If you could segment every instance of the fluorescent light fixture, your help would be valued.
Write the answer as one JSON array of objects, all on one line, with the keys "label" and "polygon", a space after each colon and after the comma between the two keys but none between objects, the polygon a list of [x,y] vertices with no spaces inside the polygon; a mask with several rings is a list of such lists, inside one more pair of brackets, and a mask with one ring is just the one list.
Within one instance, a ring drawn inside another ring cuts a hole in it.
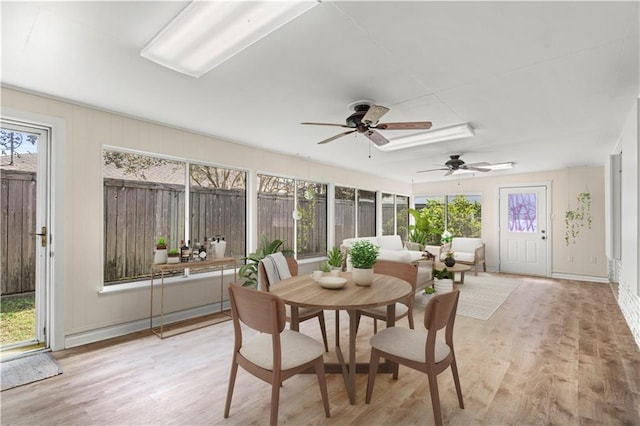
[{"label": "fluorescent light fixture", "polygon": [[[478,166],[479,167],[484,169],[488,169],[493,171],[496,170],[505,170],[513,168],[513,162],[506,162],[504,163],[500,163]],[[476,171],[465,169],[460,169],[453,171],[453,175],[473,173],[484,173]]]},{"label": "fluorescent light fixture", "polygon": [[141,52],[141,56],[175,71],[198,78],[243,50],[317,5],[319,0],[277,1],[248,1],[237,0],[233,1],[193,1],[174,18]]},{"label": "fluorescent light fixture", "polygon": [[471,137],[475,135],[473,128],[467,123],[445,127],[395,138],[389,138],[390,143],[377,147],[383,151],[393,151],[433,143],[441,142],[456,139]]}]

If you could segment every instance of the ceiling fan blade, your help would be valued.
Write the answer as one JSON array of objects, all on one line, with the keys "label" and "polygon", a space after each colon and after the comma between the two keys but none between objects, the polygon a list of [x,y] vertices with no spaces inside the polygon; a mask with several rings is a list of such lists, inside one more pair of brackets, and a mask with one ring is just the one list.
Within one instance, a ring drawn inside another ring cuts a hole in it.
[{"label": "ceiling fan blade", "polygon": [[356,131],[357,130],[351,130],[339,134],[329,138],[322,141],[318,142],[318,144],[325,144],[341,137],[352,133]]},{"label": "ceiling fan blade", "polygon": [[447,168],[438,168],[434,169],[430,169],[418,171],[416,173],[432,172],[435,171],[450,170]]},{"label": "ceiling fan blade", "polygon": [[343,124],[327,123],[307,122],[303,122],[299,124],[306,125],[312,125],[329,126],[340,127],[349,128],[349,126]]},{"label": "ceiling fan blade", "polygon": [[375,105],[371,105],[364,116],[362,117],[361,122],[370,124],[376,124],[382,116],[386,114],[390,110],[383,106]]},{"label": "ceiling fan blade", "polygon": [[374,130],[369,130],[364,133],[364,135],[368,138],[372,141],[372,142],[378,146],[381,146],[389,143],[389,140],[388,140],[382,135]]},{"label": "ceiling fan blade", "polygon": [[444,176],[448,176],[452,174],[453,174],[454,170],[448,170],[444,175]]},{"label": "ceiling fan blade", "polygon": [[386,123],[382,123],[374,127],[377,129],[384,130],[412,130],[429,129],[432,127],[432,123],[428,121],[424,122],[404,122]]}]

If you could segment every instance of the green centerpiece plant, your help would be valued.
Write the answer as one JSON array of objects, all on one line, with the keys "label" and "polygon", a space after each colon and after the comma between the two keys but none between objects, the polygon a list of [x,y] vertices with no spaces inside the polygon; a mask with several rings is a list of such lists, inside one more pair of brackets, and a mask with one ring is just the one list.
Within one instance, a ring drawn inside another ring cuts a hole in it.
[{"label": "green centerpiece plant", "polygon": [[355,242],[349,251],[350,260],[353,267],[352,276],[355,283],[361,286],[371,286],[374,277],[373,268],[377,260],[379,253],[379,247],[369,241],[363,240]]}]

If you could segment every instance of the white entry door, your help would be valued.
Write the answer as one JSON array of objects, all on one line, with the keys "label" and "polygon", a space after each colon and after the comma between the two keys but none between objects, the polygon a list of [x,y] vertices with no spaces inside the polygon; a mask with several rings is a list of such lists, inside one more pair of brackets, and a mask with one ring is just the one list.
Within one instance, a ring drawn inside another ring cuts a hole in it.
[{"label": "white entry door", "polygon": [[500,187],[500,272],[530,275],[549,276],[548,263],[549,238],[547,226],[547,185],[540,186],[514,187]]}]

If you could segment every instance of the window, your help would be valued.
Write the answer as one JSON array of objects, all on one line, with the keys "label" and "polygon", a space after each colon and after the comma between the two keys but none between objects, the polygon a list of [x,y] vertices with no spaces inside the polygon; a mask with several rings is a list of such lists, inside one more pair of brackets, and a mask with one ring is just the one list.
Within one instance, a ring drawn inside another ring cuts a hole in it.
[{"label": "window", "polygon": [[339,246],[344,239],[355,237],[356,212],[355,208],[356,190],[353,188],[335,186],[335,193],[334,207],[335,215],[335,226],[334,233],[336,245]]},{"label": "window", "polygon": [[382,231],[383,235],[400,235],[404,242],[408,236],[408,219],[409,197],[391,194],[382,193]]},{"label": "window", "polygon": [[421,196],[415,198],[415,206],[422,216],[427,217],[431,232],[426,243],[432,245],[439,244],[441,235],[446,228],[453,236],[470,237],[481,237],[481,195],[443,195],[441,196]]},{"label": "window", "polygon": [[508,200],[509,216],[508,220],[509,226],[509,232],[537,233],[537,204],[536,193],[516,193],[512,194],[508,194]]},{"label": "window", "polygon": [[357,190],[357,237],[370,237],[376,235],[376,193],[373,191]]},{"label": "window", "polygon": [[[245,253],[246,237],[246,176],[245,172],[132,153],[103,150],[104,218],[104,284],[109,285],[148,277],[156,241],[160,237],[167,239],[168,249],[178,249],[183,241],[203,243],[216,235],[225,236],[227,243],[226,256],[242,257]],[[188,190],[189,202],[185,203]],[[187,216],[190,226],[186,228]]]},{"label": "window", "polygon": [[327,249],[327,185],[313,182],[260,174],[258,178],[258,200],[257,204],[258,218],[258,234],[267,236],[270,241],[278,239],[284,242],[284,248],[294,250],[298,259],[325,256]]}]

